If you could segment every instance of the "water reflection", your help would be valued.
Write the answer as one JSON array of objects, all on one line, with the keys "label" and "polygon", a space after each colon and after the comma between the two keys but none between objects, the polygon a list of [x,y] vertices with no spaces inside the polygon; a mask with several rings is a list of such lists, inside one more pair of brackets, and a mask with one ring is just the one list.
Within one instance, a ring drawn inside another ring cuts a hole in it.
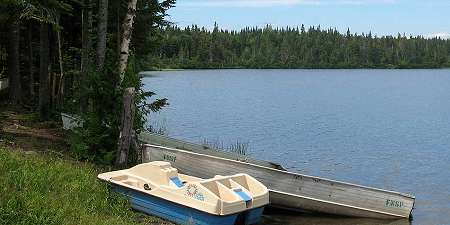
[{"label": "water reflection", "polygon": [[[150,116],[149,120],[155,127],[166,128],[169,136],[199,143],[205,140],[219,140],[226,144],[238,141],[249,143],[249,155],[256,158],[277,162],[290,170],[310,175],[412,194],[417,197],[412,225],[433,224],[450,224],[450,181],[449,177],[450,165],[450,69],[440,70],[191,70],[172,72],[151,72],[156,76],[144,79],[146,90],[155,91],[158,95],[169,99],[170,105],[161,111]],[[410,222],[375,221],[295,216],[270,217],[272,224],[407,224]]]},{"label": "water reflection", "polygon": [[411,223],[408,219],[392,220],[382,220],[362,218],[335,217],[331,216],[316,215],[296,213],[267,212],[264,216],[261,224],[268,225],[326,225],[411,225]]}]

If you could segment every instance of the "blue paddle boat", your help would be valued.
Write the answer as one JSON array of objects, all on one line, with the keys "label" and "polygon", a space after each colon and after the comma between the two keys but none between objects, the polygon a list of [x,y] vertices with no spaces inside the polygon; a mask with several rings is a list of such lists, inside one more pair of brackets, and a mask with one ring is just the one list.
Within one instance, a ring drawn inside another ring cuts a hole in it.
[{"label": "blue paddle boat", "polygon": [[203,179],[178,173],[177,169],[173,168],[169,162],[157,161],[138,165],[129,169],[99,174],[98,179],[111,183],[116,191],[128,197],[132,207],[136,210],[165,219],[178,224],[207,225],[216,225],[253,224],[258,223],[262,215],[264,207],[269,203],[269,193],[267,188],[251,176],[244,174],[238,174],[230,176],[216,176],[210,179]]}]

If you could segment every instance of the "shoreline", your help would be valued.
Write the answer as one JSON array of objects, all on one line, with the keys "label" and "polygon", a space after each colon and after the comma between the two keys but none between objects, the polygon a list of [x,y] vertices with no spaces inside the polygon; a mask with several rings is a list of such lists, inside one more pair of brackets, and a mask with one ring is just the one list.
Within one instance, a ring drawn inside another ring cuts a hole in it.
[{"label": "shoreline", "polygon": [[176,68],[149,68],[144,70],[143,72],[166,71],[174,71],[197,70],[441,70],[450,69],[450,66],[446,67],[338,67],[335,68],[331,67],[294,67],[290,68],[286,67],[265,67],[261,68],[253,67],[196,67],[190,68],[192,67]]},{"label": "shoreline", "polygon": [[152,74],[148,74],[146,73],[157,72],[167,72],[190,71],[195,71],[218,70],[395,70],[446,70],[450,70],[450,67],[443,67],[441,68],[191,68],[175,69],[171,68],[167,69],[147,70],[144,70],[138,73],[140,74],[141,78],[146,77],[151,77],[156,76]]}]

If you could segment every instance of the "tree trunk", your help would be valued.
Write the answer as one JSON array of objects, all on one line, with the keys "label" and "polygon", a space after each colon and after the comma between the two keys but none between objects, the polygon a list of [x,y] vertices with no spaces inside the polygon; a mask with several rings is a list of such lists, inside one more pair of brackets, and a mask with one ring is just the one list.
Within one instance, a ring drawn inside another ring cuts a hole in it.
[{"label": "tree trunk", "polygon": [[135,14],[136,16],[136,8],[137,0],[129,0],[126,15],[122,24],[122,31],[123,31],[121,39],[120,51],[119,66],[120,82],[122,82],[124,77],[126,68],[128,63],[129,51],[129,47],[131,39],[133,25]]},{"label": "tree trunk", "polygon": [[135,109],[134,98],[135,92],[135,88],[126,88],[123,97],[123,105],[121,123],[121,129],[119,137],[118,145],[118,149],[116,159],[116,163],[115,161],[116,166],[122,167],[126,165],[128,161],[128,157],[131,144],[133,140],[133,125]]},{"label": "tree trunk", "polygon": [[[58,52],[59,69],[60,71],[59,83],[57,85],[57,95],[56,108],[58,109],[62,109],[62,106],[64,97],[63,93],[64,89],[64,69],[63,65],[62,48],[61,33],[60,29],[58,29],[56,30],[57,34]],[[59,24],[60,17],[58,14],[58,22]]]},{"label": "tree trunk", "polygon": [[120,52],[121,38],[121,34],[120,17],[121,17],[120,10],[121,9],[120,4],[118,4],[116,12],[116,33],[117,31],[116,35],[117,49],[116,49],[118,57],[119,55],[120,57]]},{"label": "tree trunk", "polygon": [[83,8],[82,15],[82,45],[81,68],[81,77],[79,78],[79,82],[81,95],[80,104],[80,108],[82,112],[86,112],[88,108],[88,96],[87,98],[88,86],[87,79],[89,66],[90,62],[90,51],[92,48],[91,32],[92,30],[92,0],[85,0],[84,2],[85,4]]},{"label": "tree trunk", "polygon": [[97,63],[98,69],[99,71],[103,70],[105,58],[106,46],[107,29],[108,13],[108,0],[99,0],[98,22],[98,37],[96,53],[97,53]]},{"label": "tree trunk", "polygon": [[81,67],[81,71],[84,76],[87,73],[88,67],[90,60],[89,54],[92,47],[91,33],[92,29],[92,0],[85,0],[85,5],[83,6],[82,13],[82,46]]},{"label": "tree trunk", "polygon": [[50,71],[50,75],[51,93],[51,103],[53,111],[55,109],[56,109],[57,106],[56,101],[56,90],[57,78],[58,78],[57,74]]},{"label": "tree trunk", "polygon": [[33,30],[33,24],[30,22],[28,26],[28,54],[29,70],[28,72],[29,76],[29,83],[28,81],[30,99],[33,104],[34,102],[35,91],[34,86],[34,70],[33,43],[32,45],[33,38],[32,34]]},{"label": "tree trunk", "polygon": [[41,23],[40,28],[40,63],[39,86],[39,111],[41,119],[48,119],[49,113],[50,104],[49,93],[49,34],[48,36],[49,29],[49,25],[45,23]]},{"label": "tree trunk", "polygon": [[20,25],[18,22],[14,22],[10,25],[9,40],[7,48],[8,65],[9,85],[9,100],[13,105],[17,105],[21,103],[21,81],[19,60],[20,54],[19,50],[20,46]]}]

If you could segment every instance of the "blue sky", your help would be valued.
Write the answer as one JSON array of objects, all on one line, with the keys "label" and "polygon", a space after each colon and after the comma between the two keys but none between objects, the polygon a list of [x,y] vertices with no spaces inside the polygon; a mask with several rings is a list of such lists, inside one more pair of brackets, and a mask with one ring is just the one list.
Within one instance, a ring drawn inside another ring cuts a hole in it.
[{"label": "blue sky", "polygon": [[239,29],[246,26],[262,26],[269,24],[276,26],[295,26],[303,24],[307,26],[319,25],[323,28],[334,27],[344,33],[348,26],[353,33],[370,32],[379,35],[385,35],[401,33],[416,35],[450,37],[450,0],[330,0],[178,0],[175,8],[169,11],[171,21],[182,27],[192,24],[196,24],[211,28],[216,20],[222,28],[233,29]]}]

